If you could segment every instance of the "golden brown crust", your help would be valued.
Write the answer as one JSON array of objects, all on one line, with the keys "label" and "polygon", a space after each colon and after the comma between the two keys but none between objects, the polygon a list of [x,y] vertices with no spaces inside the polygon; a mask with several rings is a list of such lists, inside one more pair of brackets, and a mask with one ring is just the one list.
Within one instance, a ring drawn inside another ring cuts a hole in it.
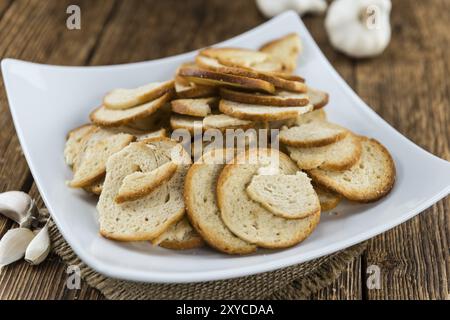
[{"label": "golden brown crust", "polygon": [[[197,181],[194,181],[194,177],[197,172],[203,166],[209,164],[199,163],[194,163],[189,169],[185,179],[184,197],[186,206],[186,210],[187,216],[191,224],[194,228],[203,238],[208,244],[210,246],[222,252],[229,254],[236,254],[240,255],[247,254],[257,251],[257,247],[249,243],[247,247],[233,247],[228,244],[221,239],[218,234],[211,231],[206,230],[200,226],[197,217],[195,207],[192,201],[191,193],[195,188],[194,183]],[[216,152],[226,152],[226,149],[221,149]]]},{"label": "golden brown crust", "polygon": [[199,68],[197,67],[182,67],[179,71],[179,75],[185,77],[189,81],[203,85],[222,86],[227,86],[243,88],[251,90],[266,92],[271,93],[275,92],[275,87],[270,83],[266,81],[258,79],[234,75],[217,72]]},{"label": "golden brown crust", "polygon": [[295,92],[303,93],[307,91],[307,87],[304,83],[304,79],[297,76],[293,76],[282,73],[265,72],[257,71],[248,68],[238,67],[224,66],[226,65],[216,66],[206,63],[201,55],[196,57],[196,62],[199,67],[216,72],[250,78],[259,79],[268,82],[272,84],[276,87],[282,89]]},{"label": "golden brown crust", "polygon": [[285,97],[274,95],[270,95],[258,94],[250,93],[223,88],[219,91],[222,98],[228,100],[242,103],[263,105],[270,106],[278,106],[282,107],[291,106],[304,106],[308,104],[309,100],[306,96],[294,98],[295,97]]},{"label": "golden brown crust", "polygon": [[324,97],[325,98],[320,101],[320,102],[313,104],[314,108],[314,110],[316,110],[322,108],[328,104],[329,100],[329,94],[327,93],[325,93]]},{"label": "golden brown crust", "polygon": [[[280,120],[293,119],[298,117],[299,111],[295,109],[295,107],[290,108],[288,107],[282,111],[279,108],[281,107],[274,107],[274,113],[259,114],[255,114],[247,113],[243,111],[237,109],[232,106],[225,100],[221,100],[219,104],[219,110],[224,113],[230,116],[240,119],[244,120],[261,121],[263,122],[268,121],[276,121]],[[307,108],[307,106],[304,107]]]},{"label": "golden brown crust", "polygon": [[[350,190],[340,185],[330,178],[322,174],[320,170],[315,169],[307,171],[309,176],[312,178],[315,183],[323,187],[341,195],[347,199],[352,201],[366,203],[377,201],[388,194],[395,184],[396,172],[395,164],[388,150],[380,143],[377,140],[365,137],[358,137],[364,141],[369,141],[377,146],[386,158],[388,167],[385,171],[385,175],[383,178],[386,182],[381,189],[369,190],[371,191],[363,190],[357,190],[359,191]],[[354,164],[358,166],[358,162]]]},{"label": "golden brown crust", "polygon": [[[147,117],[154,113],[162,107],[165,103],[169,101],[173,94],[173,92],[169,92],[154,100],[156,104],[150,108],[146,109],[139,113],[129,116],[124,116],[123,118],[116,120],[110,120],[102,119],[98,118],[97,113],[100,110],[106,107],[101,106],[92,111],[90,115],[90,120],[95,124],[105,127],[115,127],[125,125],[133,121]],[[111,110],[111,112],[126,112],[132,109],[120,110]]]}]

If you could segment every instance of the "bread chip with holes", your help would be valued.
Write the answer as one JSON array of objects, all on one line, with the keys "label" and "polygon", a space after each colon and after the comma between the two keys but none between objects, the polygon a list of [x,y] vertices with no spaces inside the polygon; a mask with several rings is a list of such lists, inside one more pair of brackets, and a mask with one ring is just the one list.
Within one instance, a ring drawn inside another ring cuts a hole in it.
[{"label": "bread chip with holes", "polygon": [[274,149],[254,149],[249,152],[238,155],[233,161],[233,163],[227,164],[220,174],[217,187],[217,200],[223,222],[234,234],[244,240],[266,248],[283,248],[295,245],[308,237],[317,225],[320,219],[320,212],[302,219],[287,219],[276,216],[258,203],[249,198],[245,190],[247,186],[260,167],[269,165],[274,161],[278,163],[280,174],[295,174],[299,168],[284,154]]},{"label": "bread chip with holes", "polygon": [[388,194],[394,185],[396,173],[395,164],[391,156],[385,147],[380,143],[374,139],[370,139],[365,137],[360,137],[362,148],[361,158],[350,168],[344,171],[339,172],[320,169],[314,169],[307,172],[314,182],[341,195],[350,200],[360,202],[370,202],[378,200]]},{"label": "bread chip with holes", "polygon": [[164,94],[168,92],[173,90],[174,84],[174,80],[163,82],[157,82],[148,84],[137,88],[129,89],[116,89],[108,93],[104,98],[103,102],[103,106],[110,109],[116,109],[120,110],[127,109],[138,106],[153,100],[160,97]]},{"label": "bread chip with holes", "polygon": [[262,121],[273,121],[289,119],[293,119],[297,118],[300,114],[306,113],[312,110],[314,106],[309,105],[298,107],[281,107],[265,106],[235,102],[227,100],[221,100],[219,106],[219,110],[224,113],[228,115],[236,118],[245,120]]}]

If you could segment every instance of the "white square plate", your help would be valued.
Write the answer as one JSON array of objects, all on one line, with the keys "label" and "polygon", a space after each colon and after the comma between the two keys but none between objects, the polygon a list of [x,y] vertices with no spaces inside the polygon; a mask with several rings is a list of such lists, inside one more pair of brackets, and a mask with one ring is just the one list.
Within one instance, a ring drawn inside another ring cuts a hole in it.
[{"label": "white square plate", "polygon": [[414,216],[447,195],[450,189],[450,164],[421,149],[391,127],[365,104],[340,77],[325,58],[296,14],[292,12],[287,12],[252,30],[219,45],[256,48],[265,42],[291,32],[297,32],[303,40],[304,51],[300,59],[298,71],[313,86],[330,92],[331,101],[326,110],[332,120],[347,127],[360,134],[376,138],[391,151],[397,167],[397,181],[393,190],[385,199],[369,205],[343,204],[339,206],[337,216],[323,215],[322,220],[315,232],[304,242],[290,249],[273,251],[261,250],[252,255],[239,257],[218,253],[207,248],[180,252],[154,247],[147,243],[119,243],[102,238],[99,234],[94,200],[81,191],[70,189],[65,185],[65,181],[71,179],[71,172],[64,162],[63,151],[66,135],[69,130],[87,121],[89,112],[101,102],[102,95],[112,88],[137,86],[148,82],[165,80],[171,78],[177,66],[194,58],[195,52],[153,61],[123,65],[92,67],[68,67],[43,65],[8,59],[2,60],[2,69],[14,123],[28,163],[45,203],[62,234],[79,257],[92,268],[105,275],[122,279],[146,282],[193,282],[231,278],[268,271],[303,262],[332,253],[368,239],[397,225]]}]

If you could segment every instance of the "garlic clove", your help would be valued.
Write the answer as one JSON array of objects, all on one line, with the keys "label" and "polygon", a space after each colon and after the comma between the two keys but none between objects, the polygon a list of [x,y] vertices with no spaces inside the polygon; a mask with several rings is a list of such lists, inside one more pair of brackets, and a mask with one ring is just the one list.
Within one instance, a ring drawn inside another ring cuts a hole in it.
[{"label": "garlic clove", "polygon": [[4,266],[8,265],[22,258],[25,254],[26,250],[28,246],[35,236],[32,231],[26,228],[9,229],[0,241],[0,268]]},{"label": "garlic clove", "polygon": [[259,9],[263,14],[265,16],[269,18],[288,10],[294,10],[301,15],[304,15],[309,13],[314,14],[319,14],[325,12],[327,7],[327,2],[324,0],[256,0],[256,3]]},{"label": "garlic clove", "polygon": [[34,202],[32,198],[26,193],[19,191],[7,191],[9,192],[0,193],[0,213],[9,218],[13,220],[19,224],[21,228],[26,228],[30,227],[34,219],[37,215],[37,210]]},{"label": "garlic clove", "polygon": [[50,251],[50,239],[48,229],[48,221],[44,227],[40,229],[32,241],[31,241],[26,249],[25,258],[26,261],[33,265],[37,265],[44,261],[48,255]]}]

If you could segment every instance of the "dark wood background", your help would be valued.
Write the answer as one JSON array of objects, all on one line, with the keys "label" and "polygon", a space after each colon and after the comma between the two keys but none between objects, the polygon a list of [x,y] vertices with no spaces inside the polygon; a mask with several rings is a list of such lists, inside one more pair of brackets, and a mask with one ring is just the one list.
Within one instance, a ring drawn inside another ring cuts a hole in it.
[{"label": "dark wood background", "polygon": [[[197,49],[237,35],[265,21],[257,10],[253,0],[148,0],[84,0],[50,0],[44,1],[0,0],[0,58],[11,57],[44,63],[70,65],[101,65],[123,63],[159,58]],[[325,34],[322,17],[308,17],[304,19],[310,31],[330,61],[344,78],[370,106],[400,132],[425,149],[444,159],[450,160],[449,146],[450,134],[450,54],[450,0],[393,0],[392,20],[393,37],[390,46],[383,55],[372,60],[352,60],[332,50]],[[449,299],[449,213],[450,199],[443,200],[413,219],[369,241],[367,250],[331,285],[310,298],[319,299]],[[0,275],[0,299],[104,299],[99,292],[83,284],[81,290],[68,290],[65,285],[67,277],[64,265],[53,256],[41,265],[33,268],[22,261],[3,269]],[[0,192],[8,190],[22,190],[40,198],[22,153],[11,119],[3,86],[1,81],[0,101]],[[79,4],[82,12],[81,30],[69,31],[66,27],[66,7],[71,4]],[[368,290],[366,284],[366,268],[374,263],[381,268],[381,290]],[[0,217],[0,237],[12,226],[12,222]]]}]

